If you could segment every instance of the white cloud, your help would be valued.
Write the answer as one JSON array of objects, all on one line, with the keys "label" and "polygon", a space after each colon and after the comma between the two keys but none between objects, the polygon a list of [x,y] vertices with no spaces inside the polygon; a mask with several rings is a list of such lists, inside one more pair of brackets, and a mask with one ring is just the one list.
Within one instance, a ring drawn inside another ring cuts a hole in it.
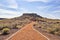
[{"label": "white cloud", "polygon": [[0,15],[0,18],[10,18],[17,17],[15,16],[10,17],[12,16],[10,15],[11,16],[5,15]]},{"label": "white cloud", "polygon": [[3,6],[3,4],[0,4],[0,6]]},{"label": "white cloud", "polygon": [[13,14],[17,14],[17,12],[16,11],[12,11],[3,9],[0,9],[0,13],[4,13]]},{"label": "white cloud", "polygon": [[46,9],[47,9],[48,6],[39,6],[35,8],[39,9],[37,10],[44,11]]},{"label": "white cloud", "polygon": [[37,1],[48,2],[50,0],[23,0],[25,1],[32,2]]},{"label": "white cloud", "polygon": [[60,19],[60,17],[57,16],[52,14],[46,14],[48,15],[47,18],[56,19]]},{"label": "white cloud", "polygon": [[8,7],[12,8],[16,8],[17,9],[18,8],[18,4],[17,4],[16,0],[7,0],[8,4],[9,4]]},{"label": "white cloud", "polygon": [[[0,15],[0,17],[7,18],[12,18],[18,16],[21,16],[19,15],[20,13],[20,12],[8,10],[2,9],[0,9],[0,14],[4,14],[2,15]],[[7,14],[8,14],[8,15],[7,16]]]},{"label": "white cloud", "polygon": [[30,11],[26,8],[20,8],[21,11],[19,12],[24,13],[38,13],[34,11]]},{"label": "white cloud", "polygon": [[47,14],[47,18],[49,18],[56,19],[57,17],[55,15],[51,14]]},{"label": "white cloud", "polygon": [[60,13],[60,10],[56,10],[51,13]]},{"label": "white cloud", "polygon": [[59,18],[55,15],[52,14],[58,12],[60,11],[56,11],[52,12],[54,11],[50,12],[47,10],[52,7],[50,6],[38,6],[37,8],[39,11],[41,16],[53,19],[57,19]]}]

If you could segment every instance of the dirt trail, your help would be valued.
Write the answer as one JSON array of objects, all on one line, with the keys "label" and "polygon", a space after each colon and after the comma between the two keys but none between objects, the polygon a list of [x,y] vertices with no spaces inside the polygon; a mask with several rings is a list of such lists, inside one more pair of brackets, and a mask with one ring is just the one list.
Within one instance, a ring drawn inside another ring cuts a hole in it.
[{"label": "dirt trail", "polygon": [[48,40],[48,39],[41,35],[40,34],[40,33],[34,30],[33,26],[34,22],[31,23],[27,25],[16,33],[16,34],[8,39],[9,40]]}]

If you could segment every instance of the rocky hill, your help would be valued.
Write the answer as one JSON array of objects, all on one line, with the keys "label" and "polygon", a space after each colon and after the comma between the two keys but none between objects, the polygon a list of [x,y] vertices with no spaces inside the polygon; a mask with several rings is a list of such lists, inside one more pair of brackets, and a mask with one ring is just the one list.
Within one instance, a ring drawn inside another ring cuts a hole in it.
[{"label": "rocky hill", "polygon": [[42,18],[44,18],[40,16],[35,13],[22,13],[24,14],[19,17],[14,18],[12,19],[19,20],[30,19]]}]

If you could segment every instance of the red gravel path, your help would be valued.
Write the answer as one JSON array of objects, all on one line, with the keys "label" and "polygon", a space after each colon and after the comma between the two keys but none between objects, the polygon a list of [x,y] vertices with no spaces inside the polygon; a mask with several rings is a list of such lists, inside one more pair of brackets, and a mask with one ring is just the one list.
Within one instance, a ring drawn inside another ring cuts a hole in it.
[{"label": "red gravel path", "polygon": [[49,40],[43,36],[38,32],[34,30],[33,26],[34,22],[31,23],[27,25],[16,33],[15,35],[8,39],[9,40]]}]

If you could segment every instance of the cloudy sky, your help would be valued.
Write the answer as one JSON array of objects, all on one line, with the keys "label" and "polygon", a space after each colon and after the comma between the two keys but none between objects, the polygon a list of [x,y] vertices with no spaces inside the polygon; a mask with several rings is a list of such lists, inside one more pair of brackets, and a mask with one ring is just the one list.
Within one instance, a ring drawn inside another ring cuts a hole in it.
[{"label": "cloudy sky", "polygon": [[33,12],[38,14],[44,17],[58,19],[60,19],[60,0],[0,0],[0,18],[10,18],[19,16],[23,14],[24,13],[28,12],[29,13]]}]

